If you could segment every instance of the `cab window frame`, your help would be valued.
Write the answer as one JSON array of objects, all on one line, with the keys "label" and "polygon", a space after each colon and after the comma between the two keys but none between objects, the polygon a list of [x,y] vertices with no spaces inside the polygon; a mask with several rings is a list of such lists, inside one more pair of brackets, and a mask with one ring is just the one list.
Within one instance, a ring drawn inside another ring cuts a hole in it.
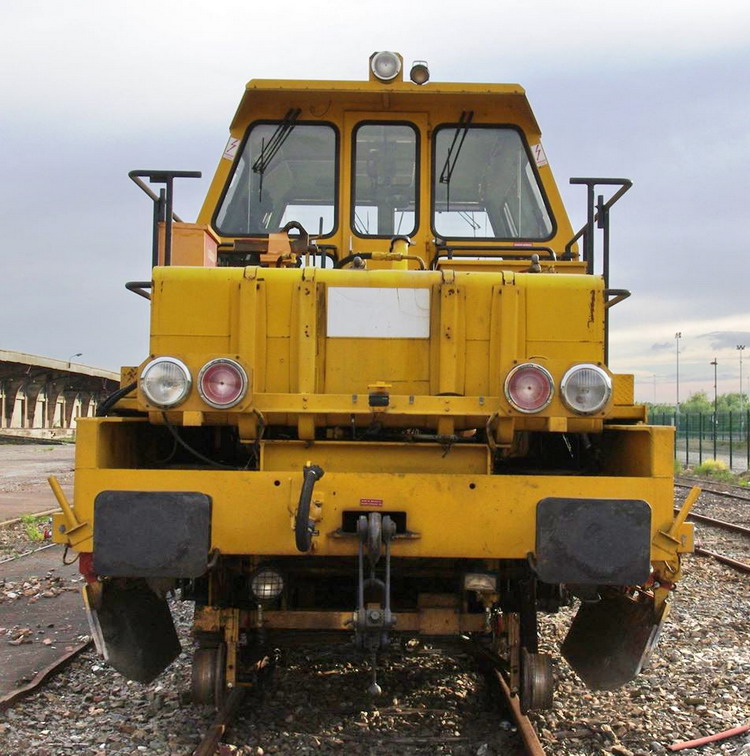
[{"label": "cab window frame", "polygon": [[[263,239],[279,231],[239,233],[229,233],[219,230],[217,219],[241,162],[247,142],[253,129],[260,125],[268,125],[277,126],[283,123],[283,118],[276,119],[266,118],[255,120],[248,124],[236,153],[211,217],[211,228],[219,236],[223,238],[242,238]],[[321,120],[297,120],[294,125],[296,129],[301,126],[327,126],[333,130],[334,138],[334,188],[332,204],[333,212],[333,225],[331,230],[317,239],[330,239],[338,233],[340,222],[341,179],[340,173],[341,161],[341,133],[337,124],[331,121]],[[311,235],[317,235],[319,229],[305,229]]]},{"label": "cab window frame", "polygon": [[437,124],[432,131],[431,140],[430,205],[430,230],[435,237],[452,241],[494,244],[500,243],[511,244],[518,242],[544,242],[552,240],[556,236],[558,229],[558,224],[534,158],[525,132],[519,125],[511,123],[477,123],[473,122],[467,127],[467,131],[486,129],[496,130],[500,129],[511,130],[517,133],[535,179],[539,193],[541,197],[550,220],[551,231],[547,236],[458,236],[441,234],[435,229],[436,209],[436,193],[435,189],[438,178],[438,174],[442,167],[438,167],[436,160],[437,144],[437,134],[443,130],[453,130],[462,128],[464,124],[455,122]]},{"label": "cab window frame", "polygon": [[[349,222],[351,233],[362,239],[391,239],[395,236],[412,236],[418,233],[420,225],[421,189],[421,163],[422,133],[418,124],[406,119],[367,119],[358,122],[351,128],[350,195],[350,205]],[[383,234],[363,234],[356,229],[356,185],[357,133],[362,126],[382,126],[405,126],[411,128],[415,135],[414,186],[414,223],[411,230],[403,233]]]}]

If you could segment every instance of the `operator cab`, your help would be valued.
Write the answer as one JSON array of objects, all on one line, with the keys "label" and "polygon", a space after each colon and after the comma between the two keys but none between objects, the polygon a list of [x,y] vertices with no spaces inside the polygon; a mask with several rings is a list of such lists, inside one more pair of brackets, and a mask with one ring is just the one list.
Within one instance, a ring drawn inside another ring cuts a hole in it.
[{"label": "operator cab", "polygon": [[[218,237],[219,265],[244,265],[255,261],[240,252],[272,252],[274,235],[285,231],[288,223],[300,224],[322,251],[319,264],[327,266],[362,252],[389,253],[394,237],[409,237],[415,256],[429,261],[431,267],[442,267],[447,260],[463,259],[467,262],[505,260],[504,266],[525,268],[534,253],[549,263],[561,258],[573,233],[541,144],[541,135],[523,90],[516,85],[439,84],[404,81],[400,65],[389,67],[386,79],[372,72],[368,83],[318,82],[250,81],[231,127],[231,136],[198,219]],[[576,250],[565,257],[569,265],[579,258]],[[400,56],[388,52],[389,59],[401,61]],[[418,267],[418,262],[410,259],[408,267]],[[569,272],[582,272],[576,263]]]}]

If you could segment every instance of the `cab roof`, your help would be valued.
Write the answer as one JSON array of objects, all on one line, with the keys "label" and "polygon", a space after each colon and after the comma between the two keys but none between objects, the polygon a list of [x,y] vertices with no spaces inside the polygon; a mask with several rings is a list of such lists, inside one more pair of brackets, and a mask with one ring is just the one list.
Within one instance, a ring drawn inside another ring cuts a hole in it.
[{"label": "cab roof", "polygon": [[428,83],[423,86],[401,80],[383,82],[378,80],[362,81],[283,80],[253,79],[246,84],[245,91],[231,125],[232,130],[243,128],[252,118],[252,113],[277,101],[281,109],[286,109],[296,98],[322,107],[330,101],[332,93],[346,102],[348,110],[384,110],[405,111],[411,108],[429,108],[438,103],[445,106],[454,102],[458,111],[475,109],[480,112],[485,108],[509,110],[513,112],[514,120],[527,126],[530,131],[541,133],[523,88],[517,84],[451,83]]}]

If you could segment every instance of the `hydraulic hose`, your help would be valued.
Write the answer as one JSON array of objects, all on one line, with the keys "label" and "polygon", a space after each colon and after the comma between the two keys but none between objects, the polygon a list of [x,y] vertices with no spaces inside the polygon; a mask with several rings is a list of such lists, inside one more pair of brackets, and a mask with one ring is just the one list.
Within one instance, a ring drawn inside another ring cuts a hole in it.
[{"label": "hydraulic hose", "polygon": [[301,552],[306,553],[311,549],[314,524],[309,518],[310,508],[315,483],[323,477],[325,471],[317,465],[310,465],[303,468],[303,482],[295,520],[295,540],[297,549]]},{"label": "hydraulic hose", "polygon": [[117,402],[131,392],[137,387],[137,383],[134,382],[113,392],[104,399],[97,409],[96,414],[97,417],[105,417]]}]

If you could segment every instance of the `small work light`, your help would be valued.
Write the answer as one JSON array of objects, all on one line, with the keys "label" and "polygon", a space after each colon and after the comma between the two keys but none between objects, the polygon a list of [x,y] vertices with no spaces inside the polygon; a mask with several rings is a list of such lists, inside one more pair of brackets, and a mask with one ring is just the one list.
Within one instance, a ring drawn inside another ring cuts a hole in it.
[{"label": "small work light", "polygon": [[491,593],[497,591],[497,575],[480,573],[466,573],[464,576],[464,590],[485,593]]},{"label": "small work light", "polygon": [[282,593],[284,586],[284,581],[282,576],[277,570],[267,567],[261,567],[254,575],[251,580],[251,589],[254,596],[259,602],[275,600]]},{"label": "small work light", "polygon": [[370,59],[371,72],[381,81],[390,81],[396,78],[401,71],[402,63],[400,58],[396,53],[388,51],[381,51],[373,54]]},{"label": "small work light", "polygon": [[413,62],[410,72],[410,80],[416,84],[423,85],[429,81],[429,69],[426,61],[417,60]]}]

